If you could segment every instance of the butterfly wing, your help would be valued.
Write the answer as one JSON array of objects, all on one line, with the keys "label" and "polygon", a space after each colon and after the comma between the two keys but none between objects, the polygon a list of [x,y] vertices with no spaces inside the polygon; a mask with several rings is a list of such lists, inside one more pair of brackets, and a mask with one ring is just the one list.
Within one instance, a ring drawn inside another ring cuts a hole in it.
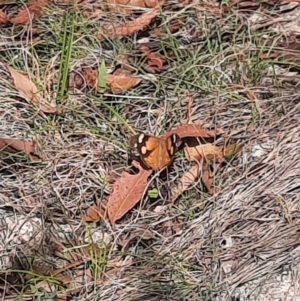
[{"label": "butterfly wing", "polygon": [[163,169],[164,168],[169,165],[172,161],[172,160],[174,153],[175,147],[173,143],[173,141],[174,141],[172,136],[168,136],[163,138],[164,137],[159,138],[159,142],[160,142],[157,152],[156,157],[156,169],[159,170]]},{"label": "butterfly wing", "polygon": [[130,146],[140,157],[143,162],[146,166],[146,167],[150,168],[154,170],[160,170],[166,167],[172,162],[172,158],[177,149],[179,140],[179,136],[175,134],[170,135],[166,138],[159,138],[154,136],[141,133],[141,134],[134,136],[130,139]]},{"label": "butterfly wing", "polygon": [[144,162],[146,165],[154,170],[159,170],[162,168],[161,163],[161,157],[162,145],[163,141],[162,141],[158,138],[154,136],[148,136],[145,140],[145,147],[142,148],[142,152],[141,157]]},{"label": "butterfly wing", "polygon": [[143,133],[131,137],[130,142],[130,146],[141,159],[144,164],[147,168],[150,168],[156,170],[158,169],[157,161],[158,155],[158,151],[160,146],[160,142],[159,138],[156,137],[151,135],[147,135]]}]

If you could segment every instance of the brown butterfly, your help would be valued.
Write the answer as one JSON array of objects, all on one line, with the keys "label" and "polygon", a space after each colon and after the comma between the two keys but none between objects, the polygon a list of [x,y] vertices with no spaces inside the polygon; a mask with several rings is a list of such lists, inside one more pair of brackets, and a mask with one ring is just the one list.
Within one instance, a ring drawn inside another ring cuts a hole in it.
[{"label": "brown butterfly", "polygon": [[177,149],[180,143],[180,137],[176,134],[172,134],[166,137],[156,137],[152,135],[141,133],[130,138],[130,146],[141,159],[144,164],[147,168],[155,170],[159,170],[163,169],[167,166],[172,162],[173,156]]}]

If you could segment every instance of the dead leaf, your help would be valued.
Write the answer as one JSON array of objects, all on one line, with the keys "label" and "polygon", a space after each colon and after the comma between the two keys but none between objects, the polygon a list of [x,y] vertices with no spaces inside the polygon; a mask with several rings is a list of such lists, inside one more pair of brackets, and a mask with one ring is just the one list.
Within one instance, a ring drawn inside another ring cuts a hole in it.
[{"label": "dead leaf", "polygon": [[14,85],[25,98],[30,100],[42,110],[43,112],[48,113],[54,113],[61,110],[59,109],[61,108],[51,106],[51,105],[44,103],[42,103],[42,98],[41,94],[34,83],[28,79],[28,77],[20,73],[20,72],[6,64],[5,65],[5,66],[10,73],[10,74],[13,79]]},{"label": "dead leaf", "polygon": [[171,134],[174,133],[178,135],[179,135],[180,138],[191,137],[197,137],[208,138],[215,137],[223,133],[223,130],[220,128],[216,128],[216,130],[207,130],[203,129],[200,125],[194,124],[183,124],[179,126],[176,129],[171,132]]},{"label": "dead leaf", "polygon": [[29,6],[22,9],[19,12],[15,17],[11,19],[11,22],[15,24],[24,24],[28,22],[31,18],[36,19],[40,18],[43,14],[45,8],[48,3],[48,1],[46,0],[33,0]]},{"label": "dead leaf", "polygon": [[213,176],[212,176],[208,165],[205,165],[203,169],[203,171],[201,179],[207,190],[210,195],[214,195],[215,192],[213,186],[214,180]]},{"label": "dead leaf", "polygon": [[197,165],[194,165],[187,171],[182,175],[178,182],[178,187],[174,188],[172,191],[172,195],[171,199],[172,203],[185,191],[188,189],[191,184],[195,182],[196,179],[200,176],[201,172],[201,167],[198,163]]},{"label": "dead leaf", "polygon": [[152,67],[155,67],[155,70],[158,71],[166,70],[167,68],[168,67],[164,67],[165,59],[160,56],[157,53],[157,57],[153,57],[148,61],[148,65]]},{"label": "dead leaf", "polygon": [[214,195],[215,191],[213,185],[214,180],[209,169],[209,164],[203,164],[205,162],[209,162],[213,161],[218,162],[223,162],[230,159],[242,150],[244,144],[232,144],[226,147],[227,148],[214,146],[213,144],[207,143],[208,144],[198,145],[194,147],[185,147],[184,149],[186,157],[190,161],[200,161],[202,164],[198,164],[193,166],[180,178],[178,186],[174,191],[174,193],[172,196],[172,202],[174,202],[180,194],[187,190],[188,187],[200,176],[201,172],[201,165],[202,167],[202,174],[201,179],[207,190],[210,195]]},{"label": "dead leaf", "polygon": [[40,98],[38,89],[37,88],[33,82],[29,80],[26,76],[22,74],[18,71],[6,64],[6,66],[10,73],[14,81],[14,83],[17,89],[25,94],[28,98],[32,100],[36,103],[38,103],[39,98]]},{"label": "dead leaf", "polygon": [[120,76],[112,74],[108,74],[106,77],[107,86],[108,84],[111,88],[113,92],[118,93],[131,88],[135,86],[140,83],[142,79],[138,77],[130,76]]},{"label": "dead leaf", "polygon": [[119,219],[137,204],[140,200],[147,186],[147,180],[152,172],[151,170],[147,171],[141,168],[140,164],[135,161],[131,162],[135,167],[139,169],[139,174],[132,175],[126,172],[122,172],[121,177],[116,180],[113,189],[113,193],[109,197],[107,207],[108,216],[113,226],[114,226],[116,221]]},{"label": "dead leaf", "polygon": [[163,5],[164,1],[165,0],[145,0],[146,7],[150,8],[154,8],[159,5]]},{"label": "dead leaf", "polygon": [[213,184],[214,180],[209,169],[209,165],[207,164],[203,165],[197,164],[192,166],[189,170],[184,173],[179,180],[178,185],[178,187],[174,188],[172,193],[171,202],[174,203],[176,199],[192,185],[196,180],[200,176],[201,176],[201,180],[210,195],[214,195],[214,191]]},{"label": "dead leaf", "polygon": [[134,8],[153,8],[159,5],[159,1],[162,2],[164,1],[156,0],[106,0],[106,1],[111,12],[112,11],[125,14],[132,14]]},{"label": "dead leaf", "polygon": [[[150,48],[147,46],[141,46],[140,48],[142,52],[147,59],[148,59],[147,62],[148,66],[153,67],[155,68],[150,68],[149,72],[150,71],[153,73],[155,73],[155,71],[160,71],[165,70],[169,67],[163,65],[166,63],[166,59],[164,56],[157,52],[151,52]],[[150,70],[153,69],[154,71],[154,72]]]},{"label": "dead leaf", "polygon": [[95,70],[91,68],[84,68],[83,72],[82,74],[84,78],[87,85],[91,88],[97,90],[98,86],[98,70]]},{"label": "dead leaf", "polygon": [[132,21],[130,21],[122,26],[114,27],[109,28],[107,31],[103,32],[102,31],[98,32],[97,37],[98,39],[102,39],[106,36],[107,37],[119,36],[120,37],[137,32],[138,31],[149,25],[152,19],[156,16],[158,12],[158,8],[155,8],[143,14],[139,17]]},{"label": "dead leaf", "polygon": [[36,152],[36,145],[35,141],[28,141],[16,139],[6,138],[0,137],[0,152],[4,151],[5,150],[12,153],[15,153],[19,151],[23,152],[29,156],[32,161],[39,161],[40,159],[39,155]]},{"label": "dead leaf", "polygon": [[[131,88],[137,85],[142,79],[138,77],[121,75],[107,74],[106,77],[106,82],[107,86],[111,88],[114,93],[118,93]],[[86,81],[87,85],[93,89],[98,89],[98,71],[90,68],[85,68],[83,72],[83,75]]]},{"label": "dead leaf", "polygon": [[224,160],[224,156],[223,149],[222,147],[218,147],[210,143],[206,143],[208,144],[204,144],[198,145],[194,147],[185,147],[184,150],[186,156],[189,161],[196,161],[205,160],[206,162],[210,161],[215,160],[218,162],[223,162]]},{"label": "dead leaf", "polygon": [[2,12],[4,11],[0,9],[0,25],[4,24],[3,25],[8,23],[9,21],[9,19],[6,13],[4,12]]},{"label": "dead leaf", "polygon": [[227,161],[229,160],[236,155],[236,154],[241,152],[244,146],[244,144],[242,143],[240,144],[231,144],[224,148],[223,147],[223,152],[224,156]]},{"label": "dead leaf", "polygon": [[252,90],[248,89],[246,89],[246,95],[248,99],[252,102],[255,102],[256,104],[257,99],[254,92]]},{"label": "dead leaf", "polygon": [[210,143],[205,143],[207,144],[200,144],[193,147],[185,147],[184,150],[186,157],[189,161],[197,161],[204,160],[207,162],[215,161],[219,163],[224,162],[225,160],[234,156],[242,150],[243,146],[243,144],[231,144],[225,148],[223,147],[218,147]]},{"label": "dead leaf", "polygon": [[85,216],[83,216],[83,221],[88,222],[93,222],[99,219],[105,220],[106,218],[106,211],[104,207],[104,206],[93,205],[88,208]]}]

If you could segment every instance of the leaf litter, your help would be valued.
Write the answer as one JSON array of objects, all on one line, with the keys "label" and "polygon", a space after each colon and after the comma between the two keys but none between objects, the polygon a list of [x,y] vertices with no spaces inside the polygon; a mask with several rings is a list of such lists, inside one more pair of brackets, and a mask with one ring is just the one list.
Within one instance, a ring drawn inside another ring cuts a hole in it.
[{"label": "leaf litter", "polygon": [[[280,74],[276,75],[276,83],[272,82],[272,75],[262,72],[263,77],[253,88],[253,83],[246,77],[242,79],[246,86],[260,91],[255,95],[263,113],[257,123],[253,123],[247,106],[232,100],[227,93],[231,86],[217,86],[225,92],[225,97],[211,90],[211,95],[202,97],[192,108],[198,113],[191,118],[214,124],[210,117],[217,115],[219,124],[235,139],[247,139],[244,162],[238,158],[238,165],[226,167],[222,175],[222,193],[216,198],[205,198],[204,206],[198,205],[195,213],[187,206],[181,210],[185,212],[174,217],[171,212],[165,210],[165,218],[183,226],[183,231],[169,234],[171,228],[162,220],[152,219],[144,226],[158,233],[161,236],[143,250],[139,241],[128,250],[143,259],[143,263],[135,261],[129,268],[121,270],[121,266],[110,275],[110,281],[101,287],[104,298],[111,298],[111,288],[118,289],[118,300],[130,299],[129,292],[138,292],[147,285],[151,291],[143,294],[144,299],[155,300],[162,297],[156,289],[162,282],[168,290],[170,299],[174,300],[188,298],[192,300],[203,298],[203,287],[199,287],[199,273],[205,282],[213,285],[216,290],[205,291],[213,300],[228,300],[240,292],[237,298],[242,300],[243,291],[238,291],[250,279],[257,286],[249,291],[262,290],[261,277],[264,273],[269,277],[276,274],[285,264],[293,266],[297,263],[297,247],[299,243],[299,211],[297,205],[299,163],[299,128],[297,120],[299,113],[297,78],[293,75],[294,82]],[[42,187],[36,182],[32,186],[32,180],[20,189],[15,178],[3,177],[3,186],[10,187],[1,198],[8,197],[14,199],[18,207],[16,192],[20,190],[21,202],[30,196],[37,198],[59,201],[74,222],[73,215],[78,209],[78,205],[86,202],[86,187],[82,187],[76,192],[78,178],[68,178],[65,174],[79,173],[72,165],[84,166],[86,158],[97,161],[87,153],[77,158],[66,160],[65,148],[59,154],[51,141],[47,146],[55,155],[55,172],[43,168],[43,179],[48,179],[50,173],[52,181]],[[242,11],[236,11],[237,5],[247,7],[247,17],[257,21],[255,14],[261,15],[261,11],[252,11],[256,9],[264,11],[267,17],[259,22],[250,23],[249,30],[255,30],[255,26],[263,26],[276,33],[281,27],[269,28],[267,22],[272,19],[274,7],[271,14],[259,3],[238,1],[229,8],[235,13],[244,15]],[[185,280],[176,282],[177,289],[173,291],[171,281],[176,273],[180,272],[174,264],[174,255],[179,250],[183,261],[189,263],[185,267],[188,272],[179,274]],[[220,14],[211,15],[212,10],[204,10],[204,6],[197,6],[197,12],[210,17],[206,19],[213,28],[221,18],[229,12],[224,7],[218,8]],[[287,31],[280,34],[280,39],[291,31],[286,27],[287,22],[295,32],[299,32],[298,17],[294,22],[290,16],[283,21],[275,20]],[[263,155],[253,160],[251,148],[262,148]],[[248,132],[244,122],[251,123],[253,133]],[[92,178],[88,167],[85,172],[87,182]],[[125,231],[121,226],[113,234],[118,235]],[[24,178],[30,179],[29,171],[25,170],[23,174]],[[237,144],[226,155],[234,155]],[[262,99],[259,94],[267,95],[267,91],[273,95]],[[274,54],[273,48],[267,45],[267,51]],[[195,201],[199,202],[201,195],[195,194]],[[189,220],[182,219],[182,215],[192,216]],[[57,218],[56,207],[52,212],[53,217]],[[157,296],[151,297],[155,287]],[[91,144],[89,151],[96,152]],[[234,35],[239,38],[239,28]],[[243,55],[248,56],[246,46]],[[212,245],[216,252],[210,253]],[[51,188],[55,188],[55,193],[51,194]],[[39,196],[39,190],[43,192],[43,197]],[[116,281],[122,278],[122,285]],[[236,93],[244,93],[238,88]],[[58,180],[53,176],[54,172],[58,176]],[[76,206],[66,200],[71,199]],[[289,68],[294,65],[286,62]],[[218,99],[218,105],[212,98]],[[141,105],[142,111],[147,105]],[[277,7],[283,8],[280,2]],[[281,88],[278,94],[276,87]],[[219,111],[214,110],[217,104]],[[119,261],[127,261],[121,257]],[[154,280],[149,282],[152,275]],[[275,43],[272,35],[270,39]],[[223,43],[230,48],[230,44]],[[211,64],[211,60],[204,63]],[[268,1],[262,5],[268,5]]]},{"label": "leaf litter", "polygon": [[[115,226],[115,222],[121,218],[139,202],[142,196],[143,196],[148,185],[148,178],[152,172],[151,170],[142,169],[144,168],[134,160],[131,164],[139,169],[139,173],[132,175],[124,171],[119,178],[117,178],[114,184],[112,193],[109,197],[107,203],[106,208],[110,222]],[[173,201],[182,193],[197,179],[203,170],[202,181],[210,194],[214,194],[213,181],[208,165],[202,166],[195,165],[183,175],[179,181],[178,186],[174,191],[172,198]],[[224,148],[218,147],[211,144],[206,144],[193,147],[185,147],[186,158],[190,161],[199,161],[207,163],[212,160],[216,159],[219,163],[224,161]],[[208,131],[204,129],[200,126],[195,124],[184,124],[181,125],[170,133],[166,133],[162,136],[168,136],[172,133],[180,134],[181,138],[188,137],[195,135],[201,138],[215,136],[223,132],[221,128],[219,128],[215,131],[212,130]],[[84,219],[86,221],[95,221],[99,216],[103,218],[104,214],[100,212],[99,206],[91,206],[88,210]],[[233,146],[230,146],[230,150],[232,150]]]},{"label": "leaf litter", "polygon": [[99,39],[103,39],[109,37],[120,37],[135,33],[136,32],[140,30],[149,25],[153,18],[157,15],[159,10],[158,8],[155,8],[143,14],[137,18],[132,21],[130,21],[123,25],[119,26],[111,27],[105,31],[101,30],[98,32],[97,37]]},{"label": "leaf litter", "polygon": [[28,22],[31,18],[36,19],[40,18],[43,14],[46,6],[47,6],[48,2],[48,0],[34,0],[26,7],[21,9],[15,17],[10,20],[12,23],[17,24],[24,24]]},{"label": "leaf litter", "polygon": [[108,217],[114,227],[116,221],[119,219],[137,204],[140,200],[145,191],[148,184],[147,180],[150,175],[153,171],[148,171],[143,169],[137,162],[133,161],[132,165],[139,169],[139,174],[132,175],[126,172],[122,173],[120,178],[115,181],[113,193],[109,196],[107,206]]},{"label": "leaf litter", "polygon": [[128,14],[132,14],[134,9],[141,8],[153,8],[157,6],[164,1],[158,0],[106,0],[105,2],[107,3],[110,11],[114,11],[116,12]]},{"label": "leaf litter", "polygon": [[28,77],[24,75],[15,69],[6,64],[4,64],[7,69],[9,72],[13,80],[15,86],[19,91],[27,100],[31,101],[44,112],[47,113],[54,113],[60,111],[59,107],[54,107],[44,102],[41,93],[36,86],[32,81],[28,79]]},{"label": "leaf litter", "polygon": [[[106,74],[105,79],[107,87],[111,89],[112,91],[116,93],[120,93],[133,87],[137,85],[141,82],[142,78],[130,75],[128,73],[125,75]],[[98,90],[99,90],[99,82],[98,84],[99,75],[98,70],[95,70],[91,68],[85,68],[83,72],[83,76],[88,86],[93,89]]]},{"label": "leaf litter", "polygon": [[26,154],[33,161],[40,161],[40,157],[37,152],[37,146],[35,141],[30,141],[15,139],[0,137],[0,153],[5,152],[14,153],[18,152],[22,152]]}]

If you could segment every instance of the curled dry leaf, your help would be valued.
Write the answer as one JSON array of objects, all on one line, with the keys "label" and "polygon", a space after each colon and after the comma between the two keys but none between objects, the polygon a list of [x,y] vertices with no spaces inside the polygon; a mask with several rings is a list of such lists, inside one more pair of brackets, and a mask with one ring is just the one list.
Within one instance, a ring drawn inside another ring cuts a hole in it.
[{"label": "curled dry leaf", "polygon": [[215,192],[214,189],[213,185],[214,181],[213,175],[209,169],[209,166],[206,164],[203,169],[202,177],[201,179],[207,190],[210,195],[214,195]]},{"label": "curled dry leaf", "polygon": [[221,147],[214,146],[213,144],[209,143],[205,144],[198,145],[194,147],[185,147],[184,150],[186,156],[189,161],[197,161],[201,160],[210,161],[215,160],[218,162],[223,162],[224,160],[224,155],[223,148]]},{"label": "curled dry leaf", "polygon": [[[91,88],[97,90],[98,84],[98,70],[95,70],[91,68],[85,68],[82,74],[85,80],[87,85]],[[76,81],[75,84],[77,84]]]},{"label": "curled dry leaf", "polygon": [[106,77],[106,81],[108,86],[110,86],[113,92],[118,93],[131,88],[135,86],[140,83],[142,79],[137,77],[131,76],[122,76],[118,75],[108,74]]},{"label": "curled dry leaf", "polygon": [[113,193],[109,197],[107,205],[107,210],[109,219],[114,227],[116,221],[119,219],[137,204],[140,200],[147,186],[147,180],[152,172],[151,170],[147,171],[141,168],[140,164],[135,161],[131,162],[135,167],[139,169],[139,174],[132,175],[126,172],[122,172],[121,177],[117,179],[115,183],[114,182]]},{"label": "curled dry leaf", "polygon": [[47,113],[54,113],[61,110],[57,107],[53,107],[50,105],[42,102],[42,98],[41,94],[34,83],[27,78],[28,77],[22,74],[18,71],[6,64],[5,65],[5,66],[9,72],[13,80],[15,86],[19,91],[25,98],[30,100],[44,112]]},{"label": "curled dry leaf", "polygon": [[[127,90],[137,85],[142,79],[138,77],[132,76],[121,75],[107,74],[106,77],[106,82],[107,86],[111,88],[114,93],[123,92],[121,91]],[[98,89],[98,70],[94,70],[90,68],[85,68],[83,72],[83,75],[88,86],[93,89]]]},{"label": "curled dry leaf", "polygon": [[0,9],[0,25],[4,25],[8,23],[9,21],[9,19],[6,13],[4,12],[2,12],[4,11]]},{"label": "curled dry leaf", "polygon": [[29,156],[32,161],[39,161],[40,159],[39,155],[36,152],[36,145],[35,141],[28,141],[15,139],[7,138],[0,137],[0,152],[5,151],[7,151],[11,153],[15,153],[20,151],[23,152]]},{"label": "curled dry leaf", "polygon": [[178,186],[172,190],[172,195],[171,200],[172,198],[172,203],[185,191],[186,191],[193,182],[200,176],[201,170],[201,166],[197,164],[193,166],[187,171],[182,175],[178,182]]},{"label": "curled dry leaf", "polygon": [[195,164],[187,171],[183,174],[179,180],[178,185],[174,190],[173,188],[173,190],[171,199],[173,204],[177,198],[192,185],[199,176],[201,176],[201,180],[210,195],[214,195],[213,180],[214,180],[209,168],[208,163],[203,166],[199,164]]},{"label": "curled dry leaf", "polygon": [[[243,147],[243,144],[232,144],[226,147],[227,148],[214,146],[213,144],[207,143],[207,144],[195,146],[196,147],[185,147],[184,151],[186,156],[189,161],[197,161],[202,163],[206,162],[208,163],[212,161],[219,162],[223,162],[229,159],[241,151]],[[180,178],[178,186],[174,191],[172,198],[173,203],[176,198],[188,188],[196,179],[201,173],[201,179],[207,190],[210,195],[212,195],[216,192],[214,190],[213,183],[214,179],[212,174],[209,169],[209,164],[198,164],[193,166]],[[203,167],[201,172],[201,166]]]},{"label": "curled dry leaf", "polygon": [[223,149],[223,153],[226,160],[229,160],[237,154],[241,152],[243,148],[244,144],[242,143],[238,144],[231,144],[224,148]]},{"label": "curled dry leaf", "polygon": [[133,8],[144,8],[148,7],[149,8],[153,8],[157,6],[161,0],[112,0],[106,0],[106,2],[110,11],[114,11],[120,13],[130,14],[133,13]]},{"label": "curled dry leaf", "polygon": [[33,19],[37,19],[41,17],[43,15],[44,11],[45,8],[48,3],[48,1],[46,0],[33,0],[29,6],[22,9],[19,12],[15,17],[11,19],[11,22],[15,24],[22,24],[27,23],[30,19],[32,15]]},{"label": "curled dry leaf", "polygon": [[233,157],[242,150],[243,146],[243,144],[231,144],[228,146],[224,148],[225,147],[219,147],[212,145],[214,144],[206,143],[208,144],[198,145],[194,147],[185,147],[184,150],[186,157],[189,161],[196,161],[205,160],[206,162],[210,162],[215,161],[220,163]]},{"label": "curled dry leaf", "polygon": [[114,7],[116,5],[124,6],[131,7],[129,6],[136,7],[144,7],[153,8],[159,5],[159,2],[163,2],[160,0],[106,0],[106,3],[110,5],[110,7]]},{"label": "curled dry leaf", "polygon": [[83,221],[88,222],[93,222],[99,219],[100,218],[103,220],[107,219],[106,218],[106,211],[104,207],[103,206],[93,205],[88,208],[85,216],[83,216]]},{"label": "curled dry leaf", "polygon": [[[148,59],[147,63],[150,68],[147,67],[147,69],[153,73],[155,73],[155,71],[161,71],[167,69],[168,67],[164,65],[166,61],[166,58],[162,55],[160,53],[152,52],[148,46],[141,46],[140,48],[144,55]],[[151,70],[152,68],[153,70],[153,71]]]},{"label": "curled dry leaf", "polygon": [[216,130],[207,130],[203,129],[200,125],[194,124],[183,124],[179,126],[174,130],[170,133],[176,133],[180,138],[191,137],[197,137],[208,138],[217,136],[223,133],[223,130],[220,128],[216,128]]},{"label": "curled dry leaf", "polygon": [[134,33],[144,28],[144,27],[149,25],[152,19],[156,16],[158,12],[158,8],[155,8],[151,10],[150,11],[143,14],[139,17],[134,20],[127,23],[121,26],[109,28],[106,32],[102,32],[102,31],[98,32],[97,37],[99,39],[103,39],[105,36],[110,37],[117,36],[121,37],[130,34]]}]

